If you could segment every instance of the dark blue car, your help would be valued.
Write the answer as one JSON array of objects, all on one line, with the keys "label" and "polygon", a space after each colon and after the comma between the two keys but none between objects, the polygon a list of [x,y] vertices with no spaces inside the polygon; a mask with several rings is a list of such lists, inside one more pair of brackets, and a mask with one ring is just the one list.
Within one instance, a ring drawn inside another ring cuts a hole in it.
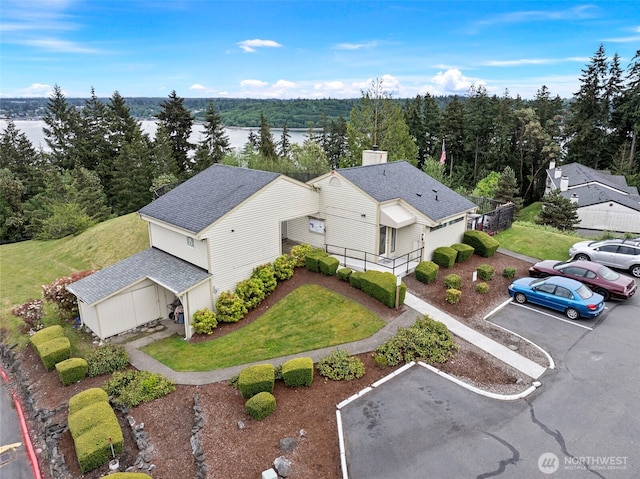
[{"label": "dark blue car", "polygon": [[578,281],[569,278],[553,276],[539,279],[529,278],[521,278],[514,281],[508,287],[509,294],[518,303],[530,302],[565,313],[568,318],[574,320],[580,318],[593,318],[599,315],[604,309],[604,299],[602,295],[593,292],[589,287]]}]

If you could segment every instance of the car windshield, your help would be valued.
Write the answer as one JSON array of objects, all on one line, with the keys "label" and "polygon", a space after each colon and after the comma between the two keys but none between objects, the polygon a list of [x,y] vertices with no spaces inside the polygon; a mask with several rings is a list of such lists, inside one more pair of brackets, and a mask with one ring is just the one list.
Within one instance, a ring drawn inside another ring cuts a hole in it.
[{"label": "car windshield", "polygon": [[605,279],[610,281],[614,281],[618,279],[620,275],[609,268],[605,266],[602,266],[597,272],[601,277]]},{"label": "car windshield", "polygon": [[587,299],[593,296],[594,293],[586,286],[582,284],[576,291],[579,296],[583,299]]}]

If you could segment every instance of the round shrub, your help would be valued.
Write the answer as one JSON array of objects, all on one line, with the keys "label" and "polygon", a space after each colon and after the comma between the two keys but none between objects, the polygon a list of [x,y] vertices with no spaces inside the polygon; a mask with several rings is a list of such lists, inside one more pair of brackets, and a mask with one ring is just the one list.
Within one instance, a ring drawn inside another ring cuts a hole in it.
[{"label": "round shrub", "polygon": [[108,343],[93,350],[86,358],[88,365],[88,376],[93,377],[104,374],[110,374],[116,371],[124,369],[129,365],[129,358],[124,346]]},{"label": "round shrub", "polygon": [[267,296],[272,293],[275,289],[277,285],[277,281],[273,267],[271,264],[265,264],[255,268],[252,274],[252,278],[256,278],[262,282],[265,296]]},{"label": "round shrub", "polygon": [[197,334],[201,334],[212,335],[217,325],[216,313],[212,311],[207,308],[205,308],[195,312],[193,316],[193,324],[194,330]]},{"label": "round shrub", "polygon": [[456,304],[460,302],[461,296],[461,291],[457,289],[451,288],[446,290],[445,295],[445,299],[448,303],[452,304]]},{"label": "round shrub", "polygon": [[478,283],[477,283],[475,288],[477,292],[481,294],[485,294],[489,292],[489,285],[485,282],[480,282]]},{"label": "round shrub", "polygon": [[494,275],[494,268],[491,266],[487,264],[482,264],[477,267],[478,278],[484,281],[487,281],[493,279]]},{"label": "round shrub", "polygon": [[249,278],[238,283],[236,287],[236,293],[244,302],[248,310],[254,309],[256,307],[265,299],[264,283],[260,280],[255,278]]},{"label": "round shrub", "polygon": [[345,281],[349,281],[350,276],[353,272],[354,271],[349,268],[345,267],[337,270],[337,277],[341,280]]},{"label": "round shrub", "polygon": [[290,255],[293,261],[294,267],[305,267],[305,259],[306,255],[310,253],[313,249],[312,245],[306,244],[295,245],[291,250]]},{"label": "round shrub", "polygon": [[503,269],[502,275],[503,277],[509,279],[514,278],[516,275],[516,268],[512,267],[507,267]]},{"label": "round shrub", "polygon": [[276,398],[270,392],[261,392],[247,400],[245,407],[248,415],[257,420],[262,420],[271,414],[276,409]]},{"label": "round shrub", "polygon": [[273,264],[274,272],[275,276],[278,281],[284,281],[292,277],[294,273],[295,263],[294,259],[290,256],[286,255],[281,255],[275,259]]},{"label": "round shrub", "polygon": [[456,274],[450,274],[445,277],[444,283],[445,285],[448,289],[460,289],[460,288],[462,284],[462,279],[460,275]]},{"label": "round shrub", "polygon": [[235,323],[241,320],[247,313],[247,308],[243,300],[236,293],[229,291],[225,291],[220,294],[216,302],[216,318],[219,323]]},{"label": "round shrub", "polygon": [[350,380],[363,377],[365,373],[365,367],[363,362],[358,358],[349,354],[349,352],[345,350],[336,349],[328,356],[320,360],[317,365],[317,369],[320,375],[326,378],[334,380]]}]

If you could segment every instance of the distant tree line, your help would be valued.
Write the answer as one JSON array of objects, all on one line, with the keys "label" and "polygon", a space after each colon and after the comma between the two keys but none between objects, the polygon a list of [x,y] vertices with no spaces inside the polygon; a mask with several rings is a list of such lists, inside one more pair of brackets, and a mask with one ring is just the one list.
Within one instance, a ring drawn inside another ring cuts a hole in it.
[{"label": "distant tree line", "polygon": [[[218,99],[214,101],[179,98],[174,90],[152,113],[159,124],[154,139],[143,132],[131,104],[142,108],[147,99],[124,99],[117,91],[107,100],[97,98],[94,91],[80,105],[70,102],[57,84],[42,111],[45,139],[50,151],[36,150],[10,119],[0,138],[0,242],[11,242],[33,238],[50,239],[75,234],[102,220],[135,211],[152,200],[159,189],[165,190],[216,163],[280,172],[304,181],[335,168],[360,165],[363,150],[377,148],[388,152],[388,161],[407,160],[441,182],[461,192],[481,191],[498,199],[527,205],[540,199],[545,189],[545,171],[551,161],[579,163],[625,176],[629,185],[640,187],[640,164],[637,144],[640,127],[640,49],[624,71],[616,54],[609,59],[601,45],[582,72],[579,91],[567,102],[542,86],[532,100],[490,94],[482,87],[472,86],[464,97],[439,98],[426,94],[403,100],[393,99],[378,79],[356,100],[293,100],[287,101]],[[232,150],[224,129],[225,122],[218,106],[235,104],[256,127],[241,150]],[[292,144],[289,133],[293,118],[315,118],[302,145]],[[196,145],[188,141],[197,114],[203,119],[204,136]],[[282,135],[273,137],[271,127],[282,127]],[[186,105],[197,101],[197,112]],[[348,112],[341,114],[344,104],[350,105]]]}]

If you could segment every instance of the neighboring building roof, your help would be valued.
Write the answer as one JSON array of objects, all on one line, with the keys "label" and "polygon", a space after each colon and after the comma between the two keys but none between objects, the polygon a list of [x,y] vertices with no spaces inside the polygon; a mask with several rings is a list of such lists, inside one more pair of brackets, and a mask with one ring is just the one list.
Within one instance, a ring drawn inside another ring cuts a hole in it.
[{"label": "neighboring building roof", "polygon": [[590,185],[576,187],[560,193],[567,198],[572,198],[574,194],[578,196],[578,204],[580,208],[593,205],[610,202],[615,202],[640,212],[640,195],[625,195],[597,184],[588,184]]},{"label": "neighboring building roof", "polygon": [[210,275],[203,269],[155,248],[150,248],[96,272],[70,285],[66,288],[80,300],[87,304],[92,305],[101,301],[129,286],[147,278],[178,295],[207,279]]},{"label": "neighboring building roof", "polygon": [[477,208],[475,204],[405,161],[398,161],[336,170],[338,173],[376,200],[381,203],[396,199],[401,199],[430,219],[437,221]]},{"label": "neighboring building roof", "polygon": [[279,177],[279,173],[261,171],[218,164],[214,164],[141,209],[138,213],[196,234],[209,226],[261,189]]},{"label": "neighboring building roof", "polygon": [[[624,194],[638,194],[637,188],[628,186],[624,176],[614,175],[607,171],[603,170],[596,170],[578,163],[571,163],[563,165],[556,166],[561,169],[561,176],[566,176],[569,180],[568,187],[571,188],[592,183],[598,183],[618,190]],[[554,173],[555,169],[548,169],[547,173],[556,188],[560,188],[560,182],[561,178],[555,178]]]}]

